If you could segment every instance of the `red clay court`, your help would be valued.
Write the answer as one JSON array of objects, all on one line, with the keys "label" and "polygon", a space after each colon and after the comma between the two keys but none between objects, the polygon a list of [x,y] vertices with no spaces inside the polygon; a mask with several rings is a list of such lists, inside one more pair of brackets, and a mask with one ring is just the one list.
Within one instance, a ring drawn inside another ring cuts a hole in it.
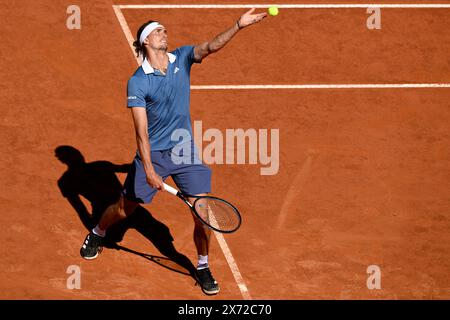
[{"label": "red clay court", "polygon": [[[243,225],[237,233],[213,238],[210,256],[212,270],[222,289],[216,297],[205,296],[181,266],[166,258],[160,247],[172,243],[177,251],[195,263],[197,257],[192,240],[192,218],[184,206],[167,193],[159,193],[152,204],[144,206],[148,235],[130,227],[120,244],[125,250],[105,249],[98,259],[85,262],[78,253],[87,231],[74,207],[63,197],[57,183],[67,169],[55,156],[56,147],[66,144],[80,151],[87,163],[103,160],[119,166],[132,161],[136,148],[133,123],[126,105],[126,82],[138,66],[126,36],[125,25],[134,37],[140,24],[153,18],[162,22],[168,30],[170,49],[209,40],[233,24],[246,8],[151,8],[138,5],[155,5],[156,1],[76,1],[81,10],[81,30],[66,29],[68,1],[3,1],[0,13],[2,23],[0,144],[2,151],[0,166],[3,187],[0,200],[3,251],[1,260],[0,299],[450,299],[450,64],[449,1],[376,1],[380,4],[443,4],[439,7],[381,7],[381,30],[369,30],[365,24],[369,15],[363,7],[325,7],[332,4],[354,4],[366,2],[338,1],[307,1],[324,7],[280,8],[280,14],[239,32],[225,48],[192,68],[191,121],[202,121],[203,129],[215,128],[223,132],[229,128],[279,129],[279,172],[274,175],[260,175],[261,164],[213,165],[213,193],[234,202],[243,214]],[[260,4],[264,1],[166,1],[164,5]],[[368,266],[377,265],[381,270],[381,289],[367,289]],[[67,289],[68,266],[81,267],[81,289]],[[82,198],[88,211],[92,209],[89,200]],[[115,172],[122,183],[126,173]],[[300,2],[285,0],[282,4],[296,4]]]}]

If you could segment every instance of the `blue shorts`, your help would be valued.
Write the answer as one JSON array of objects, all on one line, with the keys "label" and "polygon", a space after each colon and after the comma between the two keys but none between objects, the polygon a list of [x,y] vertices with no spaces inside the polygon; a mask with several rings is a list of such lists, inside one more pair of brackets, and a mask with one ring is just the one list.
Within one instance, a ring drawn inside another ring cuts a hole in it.
[{"label": "blue shorts", "polygon": [[[211,169],[201,162],[194,151],[190,156],[190,162],[185,159],[184,163],[177,164],[172,160],[173,149],[158,151],[151,151],[151,159],[155,172],[165,180],[171,176],[178,188],[186,195],[194,195],[211,192]],[[147,183],[145,171],[139,153],[137,152],[125,181],[123,190],[122,192],[127,199],[139,203],[150,203],[158,190],[153,188]]]}]

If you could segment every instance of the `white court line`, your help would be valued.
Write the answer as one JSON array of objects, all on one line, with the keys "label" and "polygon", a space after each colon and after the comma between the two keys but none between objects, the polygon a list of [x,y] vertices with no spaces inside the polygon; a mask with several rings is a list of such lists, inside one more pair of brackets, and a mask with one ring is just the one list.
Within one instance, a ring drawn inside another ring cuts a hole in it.
[{"label": "white court line", "polygon": [[306,85],[192,85],[190,89],[199,90],[254,90],[277,89],[391,89],[414,88],[450,88],[450,83],[425,83],[421,84],[328,84]]},{"label": "white court line", "polygon": [[267,8],[274,5],[281,9],[325,9],[334,8],[338,9],[341,8],[345,9],[352,8],[366,8],[370,7],[385,8],[438,8],[436,9],[445,8],[450,8],[450,4],[229,4],[231,5],[219,4],[214,5],[212,4],[175,4],[171,5],[153,4],[147,5],[117,5],[121,9],[227,9],[250,8]]},{"label": "white court line", "polygon": [[119,22],[123,32],[129,44],[129,46],[132,51],[133,55],[135,58],[138,64],[142,63],[136,55],[133,45],[134,39],[132,34],[129,28],[125,18],[122,13],[120,8],[119,7],[121,6],[113,5],[113,8],[117,18]]},{"label": "white court line", "polygon": [[[230,250],[224,237],[221,233],[214,232],[217,240],[222,250],[236,282],[242,295],[245,300],[252,300],[252,299],[243,279],[238,267]],[[211,220],[212,226],[218,226],[218,224],[213,213],[209,212],[209,217]]]},{"label": "white court line", "polygon": [[[252,300],[249,291],[243,279],[235,260],[223,235],[213,231],[224,255],[239,289],[243,298],[246,300]],[[136,57],[133,45],[134,39],[126,21],[118,5],[113,5],[113,8],[116,15],[129,44],[129,45],[138,64],[140,64],[139,58]],[[213,215],[212,216],[213,223],[217,224]]]}]

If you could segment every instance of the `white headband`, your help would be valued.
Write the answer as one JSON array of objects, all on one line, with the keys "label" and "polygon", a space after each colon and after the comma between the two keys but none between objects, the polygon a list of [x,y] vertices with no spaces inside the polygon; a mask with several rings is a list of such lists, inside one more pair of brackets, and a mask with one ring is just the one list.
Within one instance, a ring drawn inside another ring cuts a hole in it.
[{"label": "white headband", "polygon": [[140,37],[139,41],[141,45],[142,45],[144,41],[150,33],[159,27],[165,27],[163,26],[157,22],[153,22],[151,23],[145,27],[140,36]]}]

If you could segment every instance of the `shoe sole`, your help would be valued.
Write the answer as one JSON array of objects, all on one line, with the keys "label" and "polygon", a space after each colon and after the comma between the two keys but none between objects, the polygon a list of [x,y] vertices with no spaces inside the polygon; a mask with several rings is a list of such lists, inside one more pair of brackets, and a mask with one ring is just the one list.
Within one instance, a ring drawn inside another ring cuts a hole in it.
[{"label": "shoe sole", "polygon": [[209,291],[202,288],[202,291],[207,295],[215,295],[219,293],[220,289],[215,290],[213,291]]},{"label": "shoe sole", "polygon": [[99,254],[97,252],[96,255],[91,257],[83,256],[81,257],[87,260],[92,260],[98,257]]},{"label": "shoe sole", "polygon": [[209,290],[209,291],[205,289],[201,286],[199,281],[196,281],[195,286],[200,286],[200,287],[204,294],[209,295],[216,295],[218,292],[219,294],[220,288],[216,289],[218,290],[212,290],[214,291]]}]

